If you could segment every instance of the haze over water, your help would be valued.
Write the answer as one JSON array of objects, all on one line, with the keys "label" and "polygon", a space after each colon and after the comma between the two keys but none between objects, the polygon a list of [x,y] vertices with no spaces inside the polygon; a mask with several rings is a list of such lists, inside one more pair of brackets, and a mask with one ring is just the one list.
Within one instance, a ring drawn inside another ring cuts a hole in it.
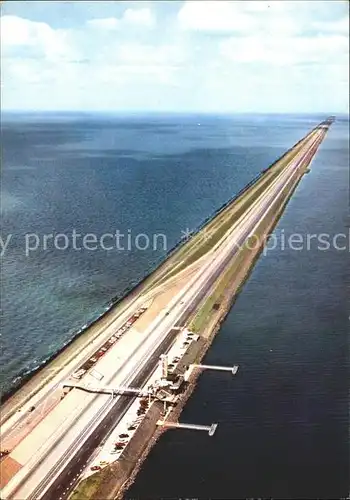
[{"label": "haze over water", "polygon": [[[4,115],[2,122],[3,162],[1,202],[2,214],[2,235],[13,235],[1,264],[2,350],[0,357],[4,392],[74,336],[75,332],[102,312],[114,296],[119,296],[157,265],[167,253],[161,245],[155,250],[103,251],[41,249],[25,255],[24,233],[35,233],[40,237],[52,233],[115,233],[165,233],[168,250],[181,239],[183,230],[193,229],[326,116],[174,116],[42,115]],[[250,279],[225,322],[206,359],[207,363],[240,364],[240,371],[234,380],[225,374],[204,373],[180,420],[201,423],[220,423],[214,439],[200,433],[167,432],[153,450],[129,495],[135,498],[243,498],[260,496],[279,498],[339,498],[348,494],[347,332],[348,318],[345,294],[347,251],[321,251],[313,246],[310,251],[275,250],[260,259]],[[347,204],[348,120],[336,120],[312,165],[312,173],[304,177],[277,228],[275,233],[345,233]]]}]

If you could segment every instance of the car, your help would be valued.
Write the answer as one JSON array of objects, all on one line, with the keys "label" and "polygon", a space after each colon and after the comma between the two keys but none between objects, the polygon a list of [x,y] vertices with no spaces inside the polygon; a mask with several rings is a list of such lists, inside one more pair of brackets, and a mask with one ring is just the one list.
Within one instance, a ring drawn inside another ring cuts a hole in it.
[{"label": "car", "polygon": [[109,462],[105,460],[101,460],[103,461],[100,461],[100,465],[102,466],[110,464],[109,463]]},{"label": "car", "polygon": [[123,433],[119,435],[119,438],[128,438],[129,436],[129,434],[125,433]]},{"label": "car", "polygon": [[120,450],[122,450],[124,446],[124,444],[122,445],[116,445],[115,447],[115,451]]},{"label": "car", "polygon": [[115,446],[125,446],[126,442],[125,444],[125,441],[117,441],[115,444]]},{"label": "car", "polygon": [[78,379],[80,379],[86,371],[86,370],[82,368],[72,374],[72,377]]},{"label": "car", "polygon": [[35,406],[31,406],[28,411],[31,412],[35,410]]},{"label": "car", "polygon": [[92,471],[96,471],[101,470],[101,467],[97,465],[90,467],[91,472]]},{"label": "car", "polygon": [[131,424],[131,425],[128,426],[127,430],[131,431],[136,429],[136,425]]}]

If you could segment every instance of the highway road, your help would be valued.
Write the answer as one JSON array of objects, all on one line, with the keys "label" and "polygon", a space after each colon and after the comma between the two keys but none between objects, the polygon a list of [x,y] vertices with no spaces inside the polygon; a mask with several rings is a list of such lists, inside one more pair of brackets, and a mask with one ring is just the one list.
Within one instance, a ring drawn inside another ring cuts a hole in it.
[{"label": "highway road", "polygon": [[[114,364],[113,369],[104,380],[104,385],[116,386],[125,385],[140,387],[157,363],[160,354],[168,349],[178,334],[176,327],[184,325],[189,316],[207,294],[239,249],[260,223],[262,219],[279,205],[285,189],[292,191],[302,175],[301,170],[309,157],[309,152],[320,144],[325,131],[318,129],[310,137],[306,144],[293,159],[274,179],[264,193],[259,196],[244,214],[221,239],[203,260],[204,264],[177,295],[168,304],[167,313],[158,315],[143,335],[138,344],[133,346],[129,356],[118,364]],[[2,498],[15,499],[64,498],[74,484],[73,480],[101,440],[120,419],[133,399],[123,396],[112,397],[101,394],[86,394],[79,399],[80,403],[61,425],[54,431],[45,445],[34,453],[32,457],[14,477],[2,491]],[[38,397],[43,401],[49,391],[68,377],[65,371]],[[113,355],[113,349],[106,357]],[[78,390],[74,389],[70,395]]]}]

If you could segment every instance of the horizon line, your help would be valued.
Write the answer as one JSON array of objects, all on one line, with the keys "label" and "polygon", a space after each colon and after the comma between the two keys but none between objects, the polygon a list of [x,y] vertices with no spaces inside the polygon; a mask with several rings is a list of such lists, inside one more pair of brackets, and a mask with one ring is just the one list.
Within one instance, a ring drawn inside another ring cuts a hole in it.
[{"label": "horizon line", "polygon": [[107,110],[85,109],[87,110],[57,109],[1,109],[0,114],[10,113],[17,114],[21,113],[24,114],[54,114],[95,114],[118,115],[130,115],[153,114],[162,115],[166,114],[171,115],[222,115],[226,116],[251,114],[272,115],[318,115],[323,114],[331,116],[344,115],[349,116],[350,112],[340,111],[321,110],[311,111],[230,111],[223,111],[179,110],[180,111],[172,110]]}]

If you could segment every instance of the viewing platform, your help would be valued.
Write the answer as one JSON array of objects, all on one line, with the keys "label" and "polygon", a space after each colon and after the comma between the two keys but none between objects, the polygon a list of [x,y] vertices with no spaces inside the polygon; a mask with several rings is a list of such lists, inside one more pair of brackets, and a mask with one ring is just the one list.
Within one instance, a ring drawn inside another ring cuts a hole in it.
[{"label": "viewing platform", "polygon": [[209,426],[196,424],[192,424],[175,422],[170,422],[159,420],[158,419],[157,425],[160,426],[167,428],[173,428],[188,429],[193,430],[204,431],[208,432],[208,433],[211,438],[214,434],[217,428],[218,424],[214,423]]},{"label": "viewing platform", "polygon": [[239,367],[239,365],[227,366],[211,365],[199,364],[191,364],[188,368],[184,375],[184,381],[188,381],[191,375],[195,369],[202,370],[224,371],[231,372],[232,375],[236,375],[238,371]]}]

